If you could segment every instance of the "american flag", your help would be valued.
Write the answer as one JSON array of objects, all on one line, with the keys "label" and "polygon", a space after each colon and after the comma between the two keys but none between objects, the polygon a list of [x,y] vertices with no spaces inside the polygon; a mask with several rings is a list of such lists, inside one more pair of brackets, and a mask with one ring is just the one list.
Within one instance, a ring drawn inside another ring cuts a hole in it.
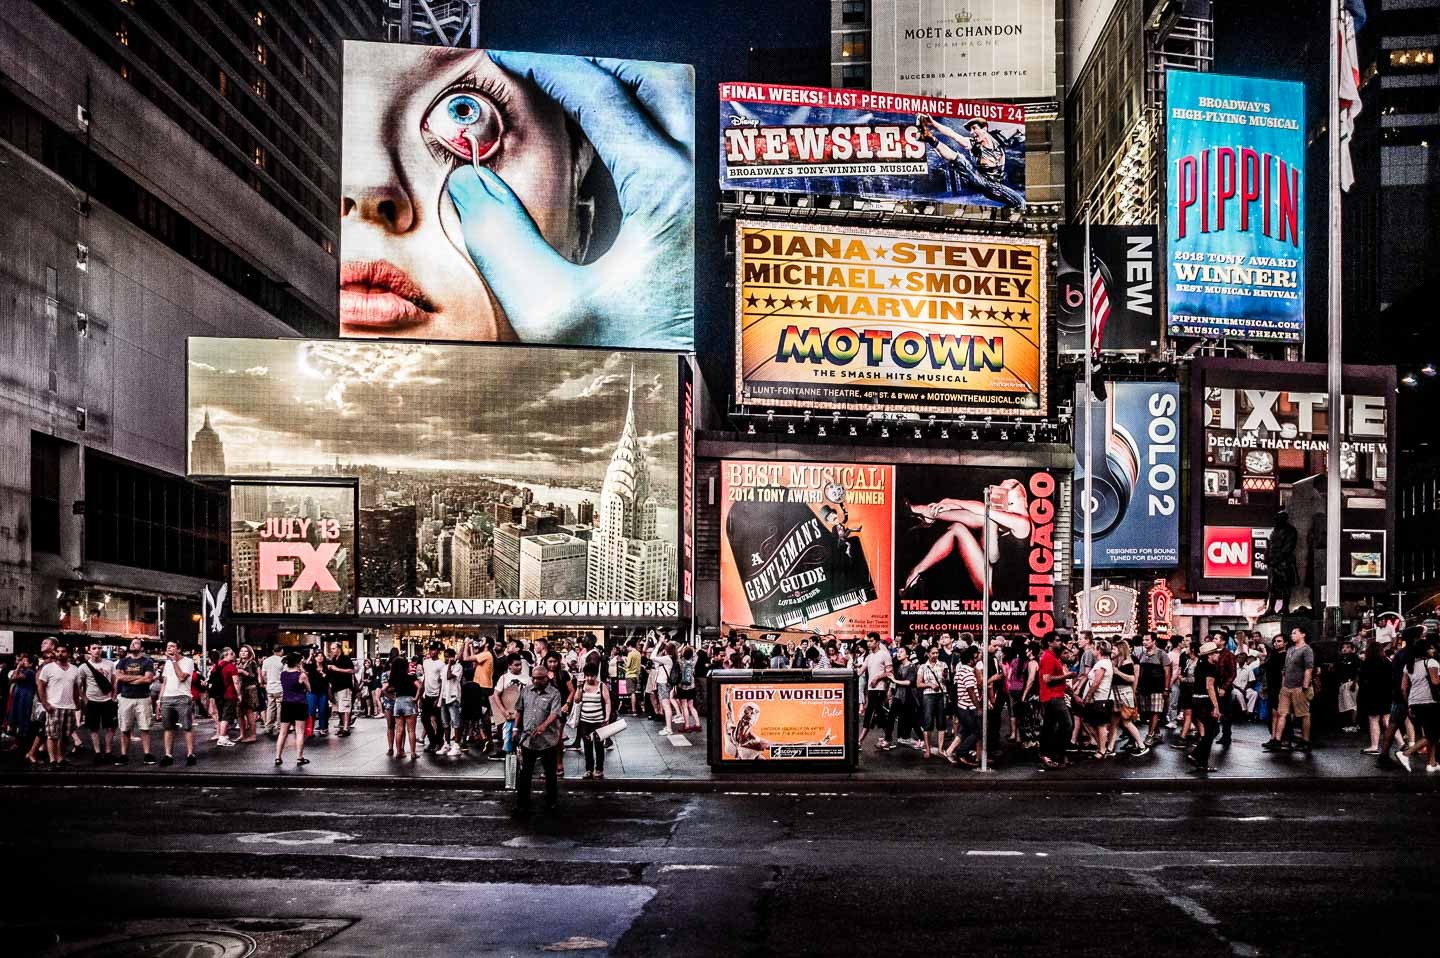
[{"label": "american flag", "polygon": [[1111,311],[1111,307],[1106,286],[1098,257],[1092,255],[1091,260],[1090,321],[1092,354],[1097,361],[1100,357],[1105,326]]},{"label": "american flag", "polygon": [[1338,30],[1339,58],[1338,95],[1339,132],[1341,141],[1340,159],[1341,163],[1339,187],[1343,191],[1348,191],[1355,179],[1349,144],[1353,136],[1356,117],[1360,114],[1362,106],[1359,90],[1361,79],[1356,44],[1356,32],[1364,23],[1366,13],[1361,0],[1348,0],[1340,14],[1339,23],[1333,26]]}]

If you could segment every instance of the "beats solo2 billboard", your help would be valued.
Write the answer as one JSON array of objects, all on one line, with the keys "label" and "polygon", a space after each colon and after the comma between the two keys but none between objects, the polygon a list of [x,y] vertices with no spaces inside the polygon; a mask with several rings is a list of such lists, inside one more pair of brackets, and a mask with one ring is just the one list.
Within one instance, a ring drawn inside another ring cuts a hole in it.
[{"label": "beats solo2 billboard", "polygon": [[[1093,569],[1173,568],[1179,564],[1180,438],[1179,384],[1158,382],[1109,382],[1107,402],[1100,402],[1081,384],[1076,396],[1074,503],[1084,504],[1084,476],[1090,474]],[[1083,524],[1085,512],[1077,510],[1073,537],[1076,568],[1084,566]],[[1085,418],[1088,409],[1094,446],[1085,446]]]}]

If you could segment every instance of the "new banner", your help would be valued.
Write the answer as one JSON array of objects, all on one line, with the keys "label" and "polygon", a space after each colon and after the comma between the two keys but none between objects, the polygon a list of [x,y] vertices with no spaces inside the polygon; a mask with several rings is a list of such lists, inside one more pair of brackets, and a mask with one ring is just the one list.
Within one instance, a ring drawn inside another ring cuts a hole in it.
[{"label": "new banner", "polygon": [[271,616],[312,615],[351,615],[355,610],[356,584],[356,487],[354,481],[324,482],[235,482],[231,483],[230,584],[230,609],[233,614]]},{"label": "new banner", "polygon": [[1300,343],[1304,338],[1304,87],[1298,83],[1172,70],[1167,72],[1168,228],[1168,326],[1170,335]]},{"label": "new banner", "polygon": [[[1042,638],[1054,629],[1057,617],[1054,582],[1057,534],[1058,481],[1051,472],[1028,468],[974,468],[901,465],[897,470],[895,551],[898,630],[929,635],[976,631],[982,626],[984,577],[989,566],[991,628],[998,632],[1027,633]],[[986,533],[986,490],[990,503],[988,539]]]},{"label": "new banner", "polygon": [[888,465],[726,460],[721,465],[721,628],[805,629],[852,638],[874,631],[889,635],[891,627],[891,530],[895,469]]},{"label": "new banner", "polygon": [[[1158,253],[1157,230],[1154,226],[1091,226],[1090,235],[1092,306],[1101,335],[1101,350],[1113,352],[1150,352],[1157,347],[1160,330],[1155,276]],[[1081,353],[1086,347],[1085,290],[1085,226],[1069,225],[1060,227],[1057,286],[1059,301],[1056,317],[1058,348],[1061,353]]]},{"label": "new banner", "polygon": [[720,188],[929,201],[947,206],[974,205],[1025,208],[1025,122],[1023,106],[852,90],[742,83],[720,84]]},{"label": "new banner", "polygon": [[[1107,402],[1097,401],[1083,383],[1076,390],[1074,503],[1084,504],[1084,476],[1090,474],[1093,569],[1171,568],[1179,565],[1180,434],[1179,385],[1174,383],[1109,382]],[[1084,510],[1077,508],[1073,539],[1075,567],[1084,567],[1083,544]],[[1088,410],[1094,446],[1086,448],[1084,418]]]},{"label": "new banner", "polygon": [[1055,97],[1057,93],[1056,16],[1054,0],[871,0],[870,62],[873,86],[902,92],[977,99]]},{"label": "new banner", "polygon": [[737,392],[741,402],[791,407],[1038,417],[1046,414],[1046,253],[1043,239],[1001,239],[816,225],[782,225],[740,220],[736,226]]},{"label": "new banner", "polygon": [[[1289,597],[1292,605],[1318,608],[1324,565],[1329,408],[1325,365],[1263,361],[1204,359],[1192,362],[1191,461],[1199,473],[1191,482],[1192,579],[1198,589],[1262,596],[1272,584]],[[1395,368],[1346,365],[1343,372],[1341,475],[1342,584],[1346,594],[1383,592],[1389,577],[1388,556],[1394,533],[1393,494]]]}]

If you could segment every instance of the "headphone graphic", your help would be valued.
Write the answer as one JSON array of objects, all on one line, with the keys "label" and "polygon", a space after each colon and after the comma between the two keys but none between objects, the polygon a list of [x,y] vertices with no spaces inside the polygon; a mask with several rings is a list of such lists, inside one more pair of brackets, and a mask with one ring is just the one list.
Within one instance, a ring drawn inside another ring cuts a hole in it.
[{"label": "headphone graphic", "polygon": [[[1057,281],[1059,307],[1057,315],[1057,323],[1062,340],[1071,337],[1078,337],[1083,344],[1086,325],[1084,312],[1085,292],[1083,255],[1085,251],[1082,238],[1072,262],[1064,247],[1060,246]],[[1100,278],[1107,290],[1116,295],[1117,286],[1107,265],[1092,249],[1092,275]]]},{"label": "headphone graphic", "polygon": [[[1114,399],[1112,394],[1111,402],[1103,404],[1089,401],[1088,413],[1092,418],[1092,427],[1097,439],[1104,438],[1085,450],[1083,462],[1078,462],[1074,474],[1073,501],[1084,509],[1084,475],[1091,475],[1091,509],[1092,537],[1101,538],[1113,532],[1122,522],[1140,479],[1141,455],[1137,443],[1128,431],[1114,422]],[[1077,516],[1077,532],[1083,532],[1084,511]]]}]

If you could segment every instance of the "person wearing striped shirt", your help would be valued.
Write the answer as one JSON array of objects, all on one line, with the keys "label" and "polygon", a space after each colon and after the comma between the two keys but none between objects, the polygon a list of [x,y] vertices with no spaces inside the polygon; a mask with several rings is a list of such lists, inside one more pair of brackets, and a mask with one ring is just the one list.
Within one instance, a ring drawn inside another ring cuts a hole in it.
[{"label": "person wearing striped shirt", "polygon": [[[944,754],[948,762],[977,768],[978,762],[970,757],[980,739],[980,686],[975,664],[981,650],[973,645],[961,650],[955,672],[956,705],[959,733]],[[960,755],[958,759],[954,756],[958,748]]]}]

